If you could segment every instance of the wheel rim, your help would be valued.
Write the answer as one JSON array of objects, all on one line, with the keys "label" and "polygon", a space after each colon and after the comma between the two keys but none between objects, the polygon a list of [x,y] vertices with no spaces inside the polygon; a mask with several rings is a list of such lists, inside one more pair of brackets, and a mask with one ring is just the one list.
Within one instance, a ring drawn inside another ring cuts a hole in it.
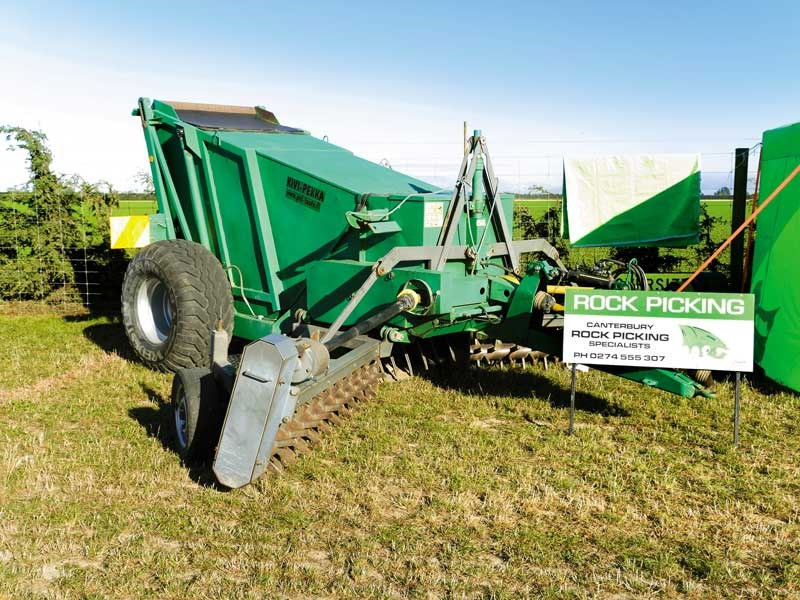
[{"label": "wheel rim", "polygon": [[162,345],[169,336],[175,311],[167,287],[159,278],[149,277],[139,285],[136,296],[136,314],[139,327],[145,339],[153,345]]},{"label": "wheel rim", "polygon": [[185,392],[181,388],[177,405],[174,411],[175,426],[178,442],[181,449],[185,449],[188,443],[187,422],[186,397]]}]

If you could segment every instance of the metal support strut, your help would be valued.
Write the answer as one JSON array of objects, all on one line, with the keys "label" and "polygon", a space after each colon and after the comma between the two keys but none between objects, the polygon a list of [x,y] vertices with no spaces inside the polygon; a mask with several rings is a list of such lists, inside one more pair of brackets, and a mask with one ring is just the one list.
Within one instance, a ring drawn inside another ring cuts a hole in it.
[{"label": "metal support strut", "polygon": [[358,336],[366,333],[389,320],[395,316],[407,310],[413,309],[418,302],[418,297],[416,298],[410,294],[406,293],[400,295],[396,301],[381,310],[372,316],[360,322],[346,330],[337,334],[324,343],[327,349],[331,351],[345,344],[349,341]]}]

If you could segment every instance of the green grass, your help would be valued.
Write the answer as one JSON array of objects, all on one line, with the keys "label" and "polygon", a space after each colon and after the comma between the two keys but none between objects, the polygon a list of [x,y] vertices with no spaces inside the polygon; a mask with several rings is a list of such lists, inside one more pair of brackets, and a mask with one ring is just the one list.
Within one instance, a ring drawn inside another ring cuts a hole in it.
[{"label": "green grass", "polygon": [[0,391],[0,597],[168,598],[449,597],[791,597],[800,595],[800,436],[797,429],[798,397],[781,391],[768,395],[750,384],[744,387],[742,445],[737,452],[731,448],[731,387],[723,383],[717,400],[680,399],[593,371],[579,375],[576,436],[566,436],[568,372],[558,367],[472,369],[382,385],[378,396],[283,475],[235,492],[218,491],[201,468],[184,466],[173,450],[168,376],[150,371],[130,360],[119,324],[104,317],[0,314],[5,366]]},{"label": "green grass", "polygon": [[146,194],[136,194],[130,193],[128,194],[120,194],[117,206],[113,207],[112,212],[112,216],[122,216],[146,214],[154,214],[159,210],[154,196]]},{"label": "green grass", "polygon": [[[550,208],[561,208],[561,198],[554,199],[515,199],[515,206],[519,206],[528,208],[533,216],[537,217],[542,215]],[[701,202],[713,217],[717,217],[729,223],[731,216],[731,210],[732,200],[728,199],[712,200],[706,199]],[[750,200],[748,198],[748,210]]]}]

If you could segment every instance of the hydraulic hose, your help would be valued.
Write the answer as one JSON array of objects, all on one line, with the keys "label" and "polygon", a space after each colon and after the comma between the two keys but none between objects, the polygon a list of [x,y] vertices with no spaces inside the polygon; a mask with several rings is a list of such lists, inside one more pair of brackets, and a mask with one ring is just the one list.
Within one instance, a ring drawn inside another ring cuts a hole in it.
[{"label": "hydraulic hose", "polygon": [[581,271],[569,270],[567,276],[568,281],[576,283],[580,285],[584,285],[602,289],[612,289],[614,282],[613,278],[605,277],[588,273]]}]

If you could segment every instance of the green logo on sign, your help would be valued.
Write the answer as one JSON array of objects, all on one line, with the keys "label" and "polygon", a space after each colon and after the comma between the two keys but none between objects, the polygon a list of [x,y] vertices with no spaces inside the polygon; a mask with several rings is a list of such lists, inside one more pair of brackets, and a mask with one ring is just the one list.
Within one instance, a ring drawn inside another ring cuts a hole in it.
[{"label": "green logo on sign", "polygon": [[698,327],[685,325],[680,325],[684,344],[689,350],[690,354],[696,350],[699,357],[708,356],[714,358],[721,359],[725,357],[729,350],[725,343],[712,333],[704,329]]}]

